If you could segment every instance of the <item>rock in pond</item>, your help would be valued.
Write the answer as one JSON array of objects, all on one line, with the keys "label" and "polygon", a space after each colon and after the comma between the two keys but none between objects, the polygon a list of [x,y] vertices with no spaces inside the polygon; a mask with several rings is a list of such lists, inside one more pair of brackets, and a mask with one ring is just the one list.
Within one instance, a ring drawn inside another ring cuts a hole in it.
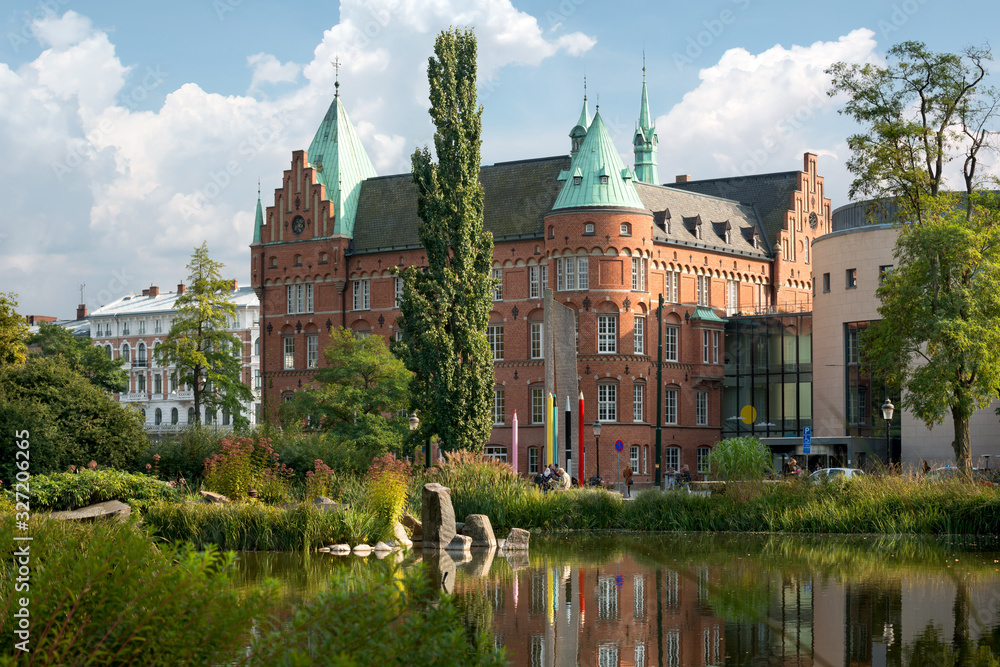
[{"label": "rock in pond", "polygon": [[116,519],[120,521],[127,521],[132,509],[126,504],[116,500],[112,500],[69,511],[53,512],[49,515],[51,519],[74,521],[90,521],[98,519]]},{"label": "rock in pond", "polygon": [[424,549],[444,549],[450,544],[456,534],[455,515],[448,488],[436,483],[429,483],[424,485],[422,493],[422,545]]}]

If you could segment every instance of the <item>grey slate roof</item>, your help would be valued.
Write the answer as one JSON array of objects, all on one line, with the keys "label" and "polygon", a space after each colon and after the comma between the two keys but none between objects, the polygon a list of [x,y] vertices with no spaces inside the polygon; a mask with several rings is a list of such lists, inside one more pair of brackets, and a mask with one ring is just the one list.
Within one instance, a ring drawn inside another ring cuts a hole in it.
[{"label": "grey slate roof", "polygon": [[[484,228],[493,233],[495,238],[543,235],[543,216],[551,210],[562,186],[557,178],[561,170],[568,169],[571,159],[567,156],[554,157],[499,163],[482,167],[479,175],[485,191],[484,212]],[[363,253],[394,248],[419,246],[416,186],[412,182],[411,173],[366,179],[362,184],[354,230],[353,253]]]},{"label": "grey slate roof", "polygon": [[[667,187],[636,182],[636,189],[645,207],[653,213],[655,222],[662,228],[669,221],[669,234],[664,234],[661,228],[656,231],[656,240],[710,248],[726,252],[740,252],[759,257],[769,257],[767,247],[763,242],[760,249],[755,249],[752,242],[754,229],[761,223],[753,206],[735,201]],[[697,239],[693,231],[693,221],[700,216],[702,223],[702,239]],[[726,244],[723,236],[727,220],[731,227],[731,242]]]},{"label": "grey slate roof", "polygon": [[756,207],[763,225],[766,242],[769,246],[773,245],[779,232],[784,226],[785,215],[792,207],[792,194],[796,191],[799,171],[733,177],[665,184],[668,188],[700,193],[733,200]]}]

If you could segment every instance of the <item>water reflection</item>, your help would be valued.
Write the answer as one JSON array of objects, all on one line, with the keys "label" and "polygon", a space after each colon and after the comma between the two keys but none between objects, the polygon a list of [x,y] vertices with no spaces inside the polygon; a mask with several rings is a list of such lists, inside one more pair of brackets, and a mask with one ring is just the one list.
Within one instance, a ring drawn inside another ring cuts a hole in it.
[{"label": "water reflection", "polygon": [[[418,555],[438,584],[456,593],[471,637],[481,628],[491,632],[494,643],[506,646],[511,664],[533,666],[589,665],[619,667],[737,665],[879,666],[944,665],[1000,665],[1000,545],[995,541],[882,538],[786,537],[750,535],[575,535],[532,539],[530,553],[504,555],[491,551],[475,551],[470,559],[447,555]],[[291,605],[315,591],[337,570],[361,577],[372,568],[394,568],[393,561],[320,555],[248,554],[241,561],[241,580],[249,585],[266,575],[283,581],[283,604]]]}]

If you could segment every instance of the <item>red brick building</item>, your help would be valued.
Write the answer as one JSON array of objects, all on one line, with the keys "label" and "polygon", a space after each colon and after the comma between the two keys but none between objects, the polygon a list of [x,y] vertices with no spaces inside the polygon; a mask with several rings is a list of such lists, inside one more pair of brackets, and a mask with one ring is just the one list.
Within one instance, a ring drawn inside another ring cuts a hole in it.
[{"label": "red brick building", "polygon": [[[518,470],[527,473],[544,463],[544,395],[551,389],[563,409],[568,396],[575,412],[579,391],[585,396],[586,478],[596,473],[597,464],[592,422],[602,421],[600,468],[607,480],[631,462],[640,484],[653,479],[656,412],[657,300],[663,294],[663,469],[687,464],[694,473],[722,432],[721,396],[725,364],[724,317],[740,313],[811,310],[810,240],[830,230],[830,207],[813,154],[805,154],[803,171],[698,181],[679,176],[676,184],[656,185],[656,128],[650,125],[645,82],[635,148],[637,172],[624,166],[599,113],[591,121],[586,104],[570,134],[570,155],[485,165],[479,175],[485,191],[485,228],[495,235],[493,276],[499,279],[488,334],[496,364],[495,421],[487,452],[511,460],[513,412],[519,419]],[[344,326],[364,335],[396,336],[397,299],[402,289],[395,270],[427,261],[417,235],[416,191],[409,174],[378,177],[337,95],[308,151],[296,150],[266,213],[259,202],[251,256],[252,283],[261,302],[261,360],[265,413],[272,416],[278,403],[313,383],[330,326]],[[546,331],[545,294],[573,312],[576,331]],[[552,359],[575,356],[576,382],[554,381]],[[560,416],[560,460],[565,464],[566,433]],[[575,459],[578,436],[574,411],[571,444]],[[620,438],[626,447],[618,460],[613,443]]]}]

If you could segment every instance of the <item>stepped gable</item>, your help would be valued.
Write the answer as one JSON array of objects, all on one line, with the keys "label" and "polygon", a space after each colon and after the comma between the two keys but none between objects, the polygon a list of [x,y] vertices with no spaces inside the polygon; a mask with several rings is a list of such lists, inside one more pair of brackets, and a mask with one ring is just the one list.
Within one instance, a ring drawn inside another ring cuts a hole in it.
[{"label": "stepped gable", "polygon": [[[561,186],[557,175],[569,166],[570,158],[565,156],[499,163],[480,168],[480,180],[484,189],[484,228],[493,233],[495,240],[525,236],[541,236],[543,231],[543,216],[551,210]],[[420,246],[417,229],[420,222],[417,212],[417,190],[410,173],[369,179],[362,183],[355,224],[353,252],[357,254]]]},{"label": "stepped gable", "polygon": [[[725,252],[737,252],[767,259],[768,253],[763,243],[759,249],[752,246],[753,233],[760,223],[753,206],[736,201],[693,193],[662,186],[651,185],[639,182],[635,187],[646,208],[653,212],[657,225],[654,240],[661,242],[683,243],[694,246],[702,246]],[[702,221],[702,238],[698,240],[683,220],[699,217]],[[719,233],[727,220],[731,227],[730,243],[725,243],[724,236]]]},{"label": "stepped gable", "polygon": [[763,236],[768,246],[773,246],[779,233],[785,228],[786,213],[794,208],[793,196],[797,189],[800,170],[767,174],[733,177],[663,184],[668,188],[714,196],[756,206],[763,226]]}]

